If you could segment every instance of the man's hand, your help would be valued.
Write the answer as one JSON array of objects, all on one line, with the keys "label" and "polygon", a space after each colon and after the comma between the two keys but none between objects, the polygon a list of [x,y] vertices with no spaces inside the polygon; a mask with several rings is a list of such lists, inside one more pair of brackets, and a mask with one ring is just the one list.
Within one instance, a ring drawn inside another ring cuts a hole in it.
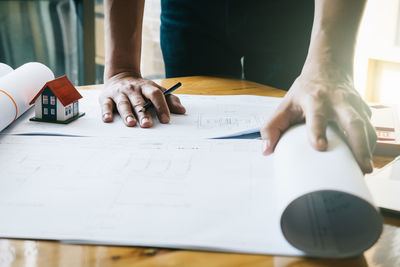
[{"label": "man's hand", "polygon": [[170,119],[170,112],[181,114],[185,113],[185,108],[181,105],[179,100],[176,96],[170,95],[165,98],[163,94],[164,88],[149,80],[142,78],[140,70],[143,13],[144,7],[144,0],[131,1],[115,0],[104,0],[105,28],[105,69],[104,73],[105,87],[99,99],[102,111],[102,117],[104,122],[111,122],[113,119],[113,109],[116,108],[123,120],[126,126],[132,127],[136,125],[138,120],[141,127],[147,128],[152,126],[153,123],[150,111],[139,112],[144,104],[149,100],[153,103],[158,118],[161,123],[168,123]]},{"label": "man's hand", "polygon": [[328,122],[334,122],[343,133],[359,165],[364,173],[368,173],[373,170],[372,157],[372,153],[377,137],[374,129],[370,122],[371,111],[354,88],[352,77],[336,69],[328,68],[321,68],[318,70],[314,69],[303,73],[297,78],[270,121],[262,128],[261,133],[265,143],[264,154],[269,154],[273,152],[276,145],[284,131],[294,124],[302,121],[305,119],[308,131],[309,140],[312,146],[319,151],[323,151],[327,149],[326,129]]},{"label": "man's hand", "polygon": [[185,114],[185,109],[180,102],[179,98],[173,95],[170,95],[165,98],[163,93],[166,89],[151,81],[146,79],[136,77],[130,73],[119,73],[108,79],[105,84],[105,88],[100,96],[99,100],[102,111],[102,118],[104,122],[111,122],[113,119],[113,110],[115,106],[126,126],[132,127],[136,125],[138,120],[141,127],[146,128],[151,127],[153,123],[150,111],[139,112],[145,103],[149,100],[153,103],[158,118],[161,123],[168,123],[170,120],[170,112],[180,114]]},{"label": "man's hand", "polygon": [[373,167],[371,159],[373,150],[377,137],[374,129],[369,120],[371,112],[354,88],[353,81],[353,62],[356,36],[366,0],[356,0],[352,1],[342,0],[315,0],[314,19],[309,50],[302,72],[293,84],[272,118],[262,129],[262,137],[266,140],[264,154],[272,153],[283,132],[292,125],[305,119],[307,126],[310,143],[316,149],[322,151],[327,150],[326,127],[329,122],[335,123],[343,133],[362,171],[367,173],[372,171]]}]

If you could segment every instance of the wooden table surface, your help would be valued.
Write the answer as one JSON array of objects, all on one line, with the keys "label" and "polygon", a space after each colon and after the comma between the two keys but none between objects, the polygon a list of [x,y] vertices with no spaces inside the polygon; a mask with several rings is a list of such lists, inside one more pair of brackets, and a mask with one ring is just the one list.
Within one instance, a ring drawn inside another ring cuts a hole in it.
[{"label": "wooden table surface", "polygon": [[[355,258],[343,260],[333,260],[292,257],[236,254],[147,248],[81,245],[65,244],[58,242],[23,240],[0,239],[0,266],[25,266],[29,267],[40,266],[66,266],[70,267],[87,266],[192,266],[291,266],[383,266],[400,266],[400,217],[391,217],[387,215],[384,218],[384,232],[378,242],[361,256]],[[214,94],[218,95],[237,94],[249,94],[280,97],[286,92],[255,83],[241,80],[205,77],[187,77],[176,79],[166,79],[159,82],[165,87],[170,87],[179,80],[184,85],[175,93],[188,94]],[[377,167],[382,167],[392,159],[388,158],[378,157],[373,159]],[[101,85],[81,87],[84,89],[101,88]]]}]

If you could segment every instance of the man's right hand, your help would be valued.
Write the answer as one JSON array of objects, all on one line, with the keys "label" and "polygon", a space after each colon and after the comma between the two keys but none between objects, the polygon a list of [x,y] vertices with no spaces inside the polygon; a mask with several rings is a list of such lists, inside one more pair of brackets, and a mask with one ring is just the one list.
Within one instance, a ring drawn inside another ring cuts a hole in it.
[{"label": "man's right hand", "polygon": [[184,114],[186,111],[184,107],[180,102],[179,98],[173,95],[170,95],[165,98],[163,93],[166,89],[150,80],[139,77],[135,77],[132,73],[124,72],[110,77],[105,83],[105,87],[99,98],[99,102],[101,106],[102,114],[102,118],[104,122],[109,122],[113,121],[113,111],[115,106],[126,126],[131,127],[135,126],[138,120],[141,127],[146,128],[152,127],[153,123],[150,110],[139,112],[147,101],[151,101],[153,104],[158,118],[161,123],[168,123],[170,120],[170,112],[178,114]]}]

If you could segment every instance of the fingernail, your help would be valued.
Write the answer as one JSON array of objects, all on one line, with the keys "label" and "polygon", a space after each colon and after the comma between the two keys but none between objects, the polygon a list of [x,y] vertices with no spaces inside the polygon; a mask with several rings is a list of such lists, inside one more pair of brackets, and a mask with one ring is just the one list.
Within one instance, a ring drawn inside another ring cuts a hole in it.
[{"label": "fingernail", "polygon": [[145,117],[143,119],[142,117],[141,124],[141,125],[145,126],[149,126],[150,125],[150,121],[149,118]]},{"label": "fingernail", "polygon": [[169,121],[169,116],[166,114],[162,114],[161,117],[161,122],[164,123],[168,123]]},{"label": "fingernail", "polygon": [[103,119],[106,120],[110,118],[110,114],[109,113],[105,113],[104,115],[103,113]]},{"label": "fingernail", "polygon": [[365,157],[363,160],[363,164],[366,169],[366,173],[367,171],[368,173],[373,171],[373,162],[370,157]]},{"label": "fingernail", "polygon": [[133,117],[131,116],[127,116],[126,121],[129,123],[133,121]]}]

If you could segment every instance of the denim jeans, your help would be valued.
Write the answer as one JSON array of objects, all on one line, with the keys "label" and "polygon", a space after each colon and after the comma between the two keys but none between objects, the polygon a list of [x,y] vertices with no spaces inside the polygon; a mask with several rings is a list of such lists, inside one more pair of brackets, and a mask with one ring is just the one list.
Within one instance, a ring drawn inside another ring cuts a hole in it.
[{"label": "denim jeans", "polygon": [[161,27],[161,44],[167,77],[172,77],[198,75],[225,76],[245,79],[287,90],[300,73],[306,57],[310,40],[314,10],[314,0],[162,0]]}]

